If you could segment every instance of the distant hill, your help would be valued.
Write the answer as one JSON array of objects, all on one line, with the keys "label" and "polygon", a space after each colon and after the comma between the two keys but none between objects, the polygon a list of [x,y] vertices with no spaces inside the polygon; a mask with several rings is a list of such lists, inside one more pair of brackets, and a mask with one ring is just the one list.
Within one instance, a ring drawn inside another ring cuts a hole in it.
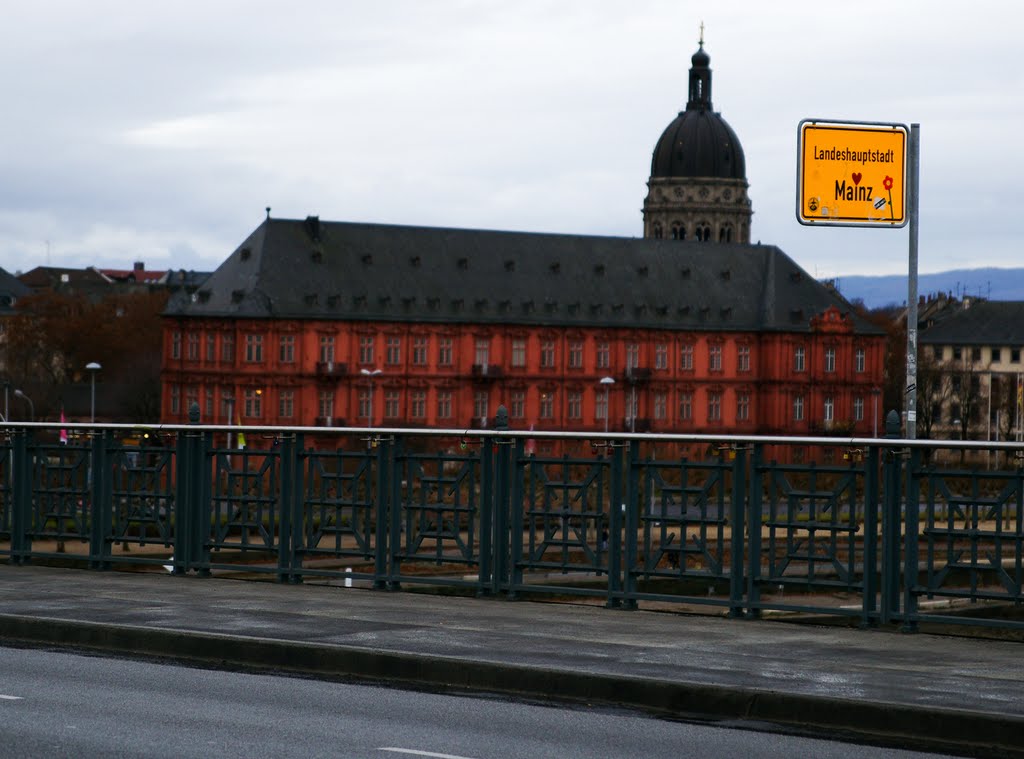
[{"label": "distant hill", "polygon": [[[926,295],[942,292],[951,294],[955,297],[971,296],[1002,301],[1024,301],[1024,268],[990,268],[961,269],[929,274],[920,274],[918,278],[918,294]],[[907,275],[878,276],[846,276],[836,279],[836,285],[844,297],[851,301],[861,300],[869,309],[895,304],[904,304],[907,297]]]}]

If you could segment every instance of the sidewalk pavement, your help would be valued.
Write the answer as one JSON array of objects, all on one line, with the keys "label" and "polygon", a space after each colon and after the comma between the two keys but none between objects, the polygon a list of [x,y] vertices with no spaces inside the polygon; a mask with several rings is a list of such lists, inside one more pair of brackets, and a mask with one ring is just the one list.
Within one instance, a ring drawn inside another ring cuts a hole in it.
[{"label": "sidewalk pavement", "polygon": [[916,749],[989,756],[1024,756],[1024,645],[1015,642],[665,613],[615,610],[587,605],[452,597],[420,593],[136,573],[0,565],[0,643],[65,647],[147,658],[167,658],[210,667],[268,671],[337,680],[362,680],[436,691],[498,694],[545,701],[624,706],[664,716],[827,735]]}]

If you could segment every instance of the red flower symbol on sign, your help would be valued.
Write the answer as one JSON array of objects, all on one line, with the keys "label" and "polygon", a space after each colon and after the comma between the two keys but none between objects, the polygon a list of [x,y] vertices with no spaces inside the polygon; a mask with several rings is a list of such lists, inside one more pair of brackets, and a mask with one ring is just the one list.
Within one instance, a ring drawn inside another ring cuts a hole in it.
[{"label": "red flower symbol on sign", "polygon": [[892,177],[886,176],[883,181],[883,186],[887,191],[891,191],[894,181]]}]

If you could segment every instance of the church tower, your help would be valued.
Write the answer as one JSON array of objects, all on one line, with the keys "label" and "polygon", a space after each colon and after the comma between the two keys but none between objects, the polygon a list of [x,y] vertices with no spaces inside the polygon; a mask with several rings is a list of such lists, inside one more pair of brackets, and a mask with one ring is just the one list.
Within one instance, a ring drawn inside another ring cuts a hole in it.
[{"label": "church tower", "polygon": [[654,148],[647,196],[643,204],[644,237],[715,242],[749,242],[752,211],[747,189],[744,154],[737,136],[723,118],[712,107],[712,81],[709,56],[703,49],[703,29],[698,51],[692,55],[687,106],[666,128]]}]

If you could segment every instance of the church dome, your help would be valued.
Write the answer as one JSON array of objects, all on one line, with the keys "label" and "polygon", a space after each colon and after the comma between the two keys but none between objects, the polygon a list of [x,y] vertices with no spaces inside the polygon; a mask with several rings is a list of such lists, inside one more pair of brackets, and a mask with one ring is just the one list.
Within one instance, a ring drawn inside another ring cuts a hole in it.
[{"label": "church dome", "polygon": [[711,99],[711,79],[710,58],[701,46],[692,57],[689,81],[689,99],[686,107],[666,128],[655,146],[652,159],[651,178],[698,177],[729,179],[745,179],[745,162],[743,150],[735,133],[723,118],[713,110]]}]

